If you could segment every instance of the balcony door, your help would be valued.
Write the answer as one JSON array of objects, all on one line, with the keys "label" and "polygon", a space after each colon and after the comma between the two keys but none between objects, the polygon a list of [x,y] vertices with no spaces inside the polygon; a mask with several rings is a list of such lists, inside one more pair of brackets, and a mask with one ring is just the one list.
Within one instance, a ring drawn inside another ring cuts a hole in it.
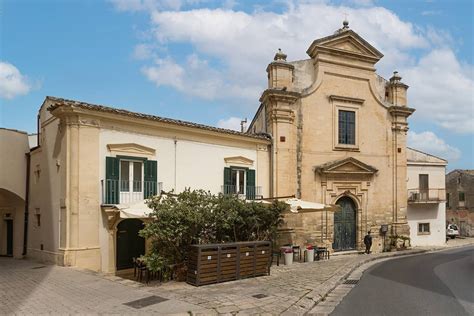
[{"label": "balcony door", "polygon": [[419,180],[420,200],[423,201],[427,201],[429,198],[429,181],[428,174],[419,174]]},{"label": "balcony door", "polygon": [[120,160],[120,203],[131,203],[143,200],[143,163],[138,161],[128,160]]},{"label": "balcony door", "polygon": [[246,184],[245,186],[246,180],[246,170],[240,169],[232,169],[231,172],[231,182],[233,186],[232,191],[237,194],[245,194],[246,192]]}]

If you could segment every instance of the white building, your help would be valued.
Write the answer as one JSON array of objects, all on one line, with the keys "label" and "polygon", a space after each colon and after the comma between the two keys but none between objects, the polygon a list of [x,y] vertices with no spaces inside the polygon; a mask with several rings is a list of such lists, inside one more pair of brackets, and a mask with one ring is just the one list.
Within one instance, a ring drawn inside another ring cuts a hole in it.
[{"label": "white building", "polygon": [[446,242],[445,221],[446,207],[445,172],[447,161],[443,159],[419,151],[411,148],[407,148],[407,175],[408,203],[407,216],[410,229],[411,246],[437,246],[442,245]]}]

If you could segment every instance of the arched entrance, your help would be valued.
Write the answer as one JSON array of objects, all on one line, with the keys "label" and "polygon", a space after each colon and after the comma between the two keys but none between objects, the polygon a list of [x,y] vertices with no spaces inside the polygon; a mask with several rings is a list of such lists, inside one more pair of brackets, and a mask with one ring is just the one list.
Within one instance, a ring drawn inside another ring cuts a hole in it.
[{"label": "arched entrance", "polygon": [[133,262],[132,258],[137,258],[145,254],[145,239],[138,234],[141,229],[143,229],[144,225],[142,221],[138,219],[126,219],[117,224],[117,235],[116,268],[117,270],[130,268],[133,267]]},{"label": "arched entrance", "polygon": [[348,197],[342,197],[335,203],[341,207],[341,210],[334,212],[334,238],[333,247],[334,251],[352,250],[356,248],[356,207],[352,199]]}]

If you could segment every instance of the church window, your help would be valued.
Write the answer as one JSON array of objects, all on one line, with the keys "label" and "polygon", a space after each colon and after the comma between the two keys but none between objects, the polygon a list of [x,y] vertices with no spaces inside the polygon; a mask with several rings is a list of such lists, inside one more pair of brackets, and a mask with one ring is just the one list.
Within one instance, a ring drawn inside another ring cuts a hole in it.
[{"label": "church window", "polygon": [[355,145],[355,112],[351,111],[339,110],[338,115],[339,120],[339,125],[338,134],[339,144]]}]

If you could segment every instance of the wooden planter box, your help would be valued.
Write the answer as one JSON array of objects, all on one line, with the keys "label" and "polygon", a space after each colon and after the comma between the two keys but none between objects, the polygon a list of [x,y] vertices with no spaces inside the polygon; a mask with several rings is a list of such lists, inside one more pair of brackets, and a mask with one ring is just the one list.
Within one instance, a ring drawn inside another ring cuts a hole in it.
[{"label": "wooden planter box", "polygon": [[251,277],[261,276],[269,274],[269,268],[271,257],[271,243],[263,240],[258,242],[245,242],[218,244],[198,245],[191,246],[188,253],[187,270],[187,283],[197,286],[228,281]]}]

